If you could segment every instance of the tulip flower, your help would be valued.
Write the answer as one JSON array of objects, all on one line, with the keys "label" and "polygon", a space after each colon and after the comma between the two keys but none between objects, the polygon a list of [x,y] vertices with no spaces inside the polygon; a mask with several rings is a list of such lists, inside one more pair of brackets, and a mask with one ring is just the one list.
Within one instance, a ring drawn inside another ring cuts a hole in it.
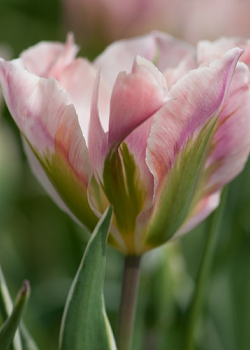
[{"label": "tulip flower", "polygon": [[140,255],[195,227],[217,207],[223,186],[230,181],[241,171],[248,156],[250,147],[250,108],[249,71],[247,65],[249,44],[245,41],[246,55],[236,41],[231,40],[228,44],[200,42],[196,50],[191,46],[158,31],[145,36],[112,44],[92,63],[83,58],[76,58],[77,48],[70,34],[65,45],[60,43],[42,42],[23,52],[18,59],[8,62],[0,59],[0,80],[5,101],[22,135],[27,156],[33,171],[46,190],[58,205],[78,222],[91,231],[110,202],[113,206],[114,214],[108,242],[126,255]]}]

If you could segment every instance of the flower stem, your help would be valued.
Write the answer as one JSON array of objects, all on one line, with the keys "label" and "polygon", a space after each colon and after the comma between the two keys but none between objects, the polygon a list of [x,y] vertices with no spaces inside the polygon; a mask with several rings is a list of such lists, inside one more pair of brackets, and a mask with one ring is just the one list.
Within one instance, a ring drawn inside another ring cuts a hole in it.
[{"label": "flower stem", "polygon": [[211,225],[210,225],[204,250],[196,281],[196,287],[192,302],[190,306],[189,315],[187,326],[187,333],[185,350],[195,350],[195,345],[194,335],[198,317],[202,309],[204,298],[209,278],[215,251],[219,231],[221,224],[221,220],[223,216],[223,212],[225,205],[227,194],[227,187],[223,192],[220,205],[218,209],[212,214]]},{"label": "flower stem", "polygon": [[124,272],[123,276],[122,293],[120,305],[118,324],[117,341],[118,350],[130,350],[132,342],[134,326],[134,320],[135,312],[137,297],[137,293],[139,277],[139,271],[141,256],[131,256],[125,256]]}]

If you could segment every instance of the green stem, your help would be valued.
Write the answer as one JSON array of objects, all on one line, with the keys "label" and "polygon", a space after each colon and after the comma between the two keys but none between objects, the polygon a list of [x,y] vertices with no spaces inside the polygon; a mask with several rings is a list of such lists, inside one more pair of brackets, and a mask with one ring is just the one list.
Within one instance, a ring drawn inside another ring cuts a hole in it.
[{"label": "green stem", "polygon": [[139,271],[141,256],[125,256],[124,272],[123,276],[122,293],[120,305],[117,338],[117,342],[118,350],[130,350],[132,342],[134,326],[134,319],[137,297],[137,293],[139,277]]},{"label": "green stem", "polygon": [[195,343],[194,336],[197,320],[201,312],[210,274],[213,260],[216,248],[216,245],[219,231],[227,194],[227,189],[225,189],[222,195],[221,202],[219,208],[212,214],[211,223],[208,234],[202,258],[197,277],[196,285],[196,289],[190,306],[187,330],[186,344],[185,349],[188,350],[195,350]]}]

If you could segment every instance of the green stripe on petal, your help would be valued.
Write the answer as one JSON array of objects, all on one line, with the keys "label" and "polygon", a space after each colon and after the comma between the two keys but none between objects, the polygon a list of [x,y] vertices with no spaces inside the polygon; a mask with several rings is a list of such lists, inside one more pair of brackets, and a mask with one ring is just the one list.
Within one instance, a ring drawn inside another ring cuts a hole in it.
[{"label": "green stripe on petal", "polygon": [[90,208],[87,196],[87,192],[83,185],[81,180],[64,161],[59,155],[53,154],[47,158],[44,168],[51,181],[64,202],[67,206],[77,218],[79,220],[87,227],[92,231],[97,221],[96,217]]},{"label": "green stripe on petal", "polygon": [[132,254],[136,252],[135,248],[134,235],[136,222],[136,218],[143,208],[146,200],[147,192],[140,177],[139,169],[137,167],[133,156],[129,151],[125,142],[123,142],[118,149],[108,155],[105,161],[103,176],[103,189],[110,203],[113,205],[115,217],[114,222],[122,235],[127,249],[127,254]]},{"label": "green stripe on petal", "polygon": [[49,179],[59,195],[63,201],[69,209],[80,222],[85,226],[92,231],[98,221],[91,209],[88,201],[86,188],[81,177],[76,174],[66,159],[57,152],[53,154],[49,151],[44,155],[40,156],[36,150],[32,146],[24,135],[23,135],[33,152],[39,161]]},{"label": "green stripe on petal", "polygon": [[192,206],[194,196],[197,196],[197,189],[203,165],[204,166],[206,147],[209,141],[218,117],[210,119],[195,138],[193,137],[189,139],[183,148],[180,154],[176,156],[175,162],[166,179],[156,195],[156,202],[154,206],[154,212],[152,222],[150,226],[147,238],[146,247],[149,249],[161,245],[171,238],[181,225],[190,211]]}]

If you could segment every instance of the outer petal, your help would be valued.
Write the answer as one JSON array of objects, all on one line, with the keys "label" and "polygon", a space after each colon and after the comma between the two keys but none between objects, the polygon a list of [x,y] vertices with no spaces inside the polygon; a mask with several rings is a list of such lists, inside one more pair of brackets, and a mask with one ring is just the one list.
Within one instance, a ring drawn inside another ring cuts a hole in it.
[{"label": "outer petal", "polygon": [[219,204],[220,200],[220,191],[217,192],[209,196],[204,197],[203,199],[199,201],[195,208],[190,216],[181,227],[174,235],[173,238],[179,237],[180,236],[190,231],[200,224],[203,220],[204,220],[216,209]]},{"label": "outer petal", "polygon": [[96,218],[90,209],[87,199],[87,187],[92,174],[91,164],[84,138],[83,138],[74,107],[68,103],[69,99],[67,94],[64,90],[60,90],[57,83],[54,79],[48,79],[40,78],[7,62],[0,60],[0,79],[5,99],[9,110],[27,142],[32,149],[46,173],[49,179],[62,199],[68,207],[78,219],[92,229],[96,222]]},{"label": "outer petal", "polygon": [[69,209],[63,201],[62,199],[53,185],[47,175],[43,167],[25,139],[23,137],[23,144],[25,152],[26,155],[33,173],[39,181],[45,190],[52,198],[59,208],[65,212],[70,216],[71,216],[73,220],[78,222],[81,226],[83,224],[79,222],[79,221]]},{"label": "outer petal", "polygon": [[211,143],[206,164],[204,175],[207,179],[205,186],[205,191],[210,193],[219,189],[234,178],[243,168],[248,156],[250,148],[250,99],[249,80],[248,76],[249,70],[243,63],[239,63],[234,74],[223,108],[214,131],[214,135]]},{"label": "outer petal", "polygon": [[[62,88],[66,89],[70,96],[70,101],[75,106],[79,120],[80,125],[85,138],[87,141],[90,113],[91,97],[95,79],[97,74],[97,70],[88,60],[80,58],[74,59],[78,49],[74,42],[73,36],[69,34],[67,44],[43,42],[23,52],[21,56],[24,67],[29,71],[41,77],[52,77],[56,78]],[[111,91],[102,79],[100,87],[100,95],[99,102],[102,112],[102,122],[106,130],[108,129],[109,109]]]},{"label": "outer petal", "polygon": [[174,165],[176,155],[181,152],[181,150],[187,141],[195,131],[201,129],[209,119],[218,114],[221,108],[239,56],[243,51],[239,49],[229,50],[223,61],[214,61],[209,68],[202,68],[192,71],[177,82],[177,84],[173,85],[169,93],[170,100],[158,113],[153,124],[151,133],[148,144],[148,165],[154,175],[157,184],[160,184],[165,178],[169,169]]},{"label": "outer petal", "polygon": [[34,46],[23,52],[20,56],[24,63],[25,68],[29,71],[41,77],[54,77],[57,79],[63,69],[74,60],[76,55],[78,51],[78,47],[75,45],[73,35],[68,35],[66,44],[57,43],[51,42],[42,42]]},{"label": "outer petal", "polygon": [[162,244],[173,235],[180,226],[189,211],[191,201],[194,195],[202,164],[203,155],[212,130],[211,125],[216,121],[224,102],[225,98],[237,61],[242,53],[241,49],[233,49],[226,54],[223,61],[213,61],[208,68],[202,68],[192,71],[177,82],[170,90],[171,99],[161,110],[155,118],[148,144],[148,164],[155,178],[156,193],[153,216],[148,235],[148,244],[153,245]]},{"label": "outer petal", "polygon": [[197,46],[197,60],[199,65],[203,65],[208,62],[208,63],[217,58],[220,59],[224,56],[225,52],[235,47],[240,47],[244,49],[244,53],[242,55],[239,61],[246,63],[250,67],[250,40],[245,39],[236,37],[230,38],[223,37],[213,42],[207,41],[200,41]]},{"label": "outer petal", "polygon": [[137,56],[131,74],[121,73],[119,74],[112,92],[110,110],[109,136],[108,141],[110,148],[116,148],[129,133],[154,114],[167,100],[166,93],[167,91],[166,80],[154,65],[150,62]]},{"label": "outer petal", "polygon": [[248,69],[243,63],[239,63],[234,74],[223,108],[214,131],[214,134],[209,147],[205,168],[201,177],[201,186],[193,204],[193,208],[180,232],[183,233],[194,227],[214,210],[214,206],[210,203],[217,204],[213,200],[219,193],[223,186],[234,178],[242,169],[248,157],[250,148],[250,93],[249,86]]},{"label": "outer petal", "polygon": [[191,53],[194,54],[194,50],[192,46],[180,40],[178,40],[169,35],[155,31],[150,34],[135,39],[121,40],[112,44],[94,61],[94,65],[98,68],[101,68],[105,78],[109,83],[111,87],[114,85],[118,73],[122,71],[130,72],[135,58],[138,55],[154,62],[161,72],[165,70],[165,69],[175,67],[186,55]]}]

